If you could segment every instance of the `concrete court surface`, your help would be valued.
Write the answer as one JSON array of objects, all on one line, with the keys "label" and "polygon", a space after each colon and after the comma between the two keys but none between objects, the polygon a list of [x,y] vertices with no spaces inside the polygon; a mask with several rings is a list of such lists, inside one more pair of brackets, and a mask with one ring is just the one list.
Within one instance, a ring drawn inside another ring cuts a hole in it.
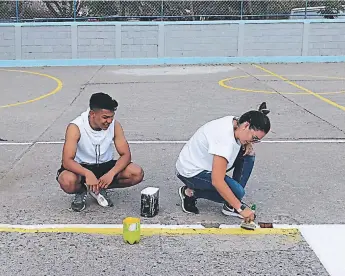
[{"label": "concrete court surface", "polygon": [[[256,145],[257,162],[246,190],[245,201],[258,205],[258,220],[279,224],[316,225],[314,231],[320,224],[345,224],[343,201],[345,197],[343,182],[342,142],[335,139],[345,139],[344,113],[345,109],[345,64],[284,64],[254,65],[121,67],[111,66],[79,67],[8,68],[0,70],[0,80],[3,85],[0,99],[2,155],[0,159],[1,199],[0,224],[121,224],[125,216],[139,216],[140,191],[147,186],[160,187],[160,214],[153,219],[142,219],[142,223],[171,225],[182,224],[219,224],[239,225],[240,219],[224,217],[220,212],[222,205],[198,199],[199,215],[187,215],[181,211],[177,188],[181,184],[174,175],[176,158],[184,143],[201,125],[212,119],[227,115],[238,115],[266,101],[271,111],[272,130],[261,144]],[[2,233],[0,276],[21,273],[28,275],[65,275],[72,272],[76,275],[155,275],[208,275],[340,275],[340,271],[322,253],[330,249],[316,250],[320,244],[313,244],[306,235],[225,235],[162,236],[144,237],[140,244],[132,247],[123,244],[120,236],[55,233],[36,234]],[[99,90],[112,95],[120,104],[116,117],[122,124],[131,146],[133,160],[145,169],[145,180],[139,186],[111,192],[116,207],[104,210],[89,197],[86,210],[81,213],[74,213],[68,210],[72,197],[63,193],[54,178],[60,163],[62,146],[66,124],[86,109],[90,95]],[[327,231],[317,237],[330,236]]]}]

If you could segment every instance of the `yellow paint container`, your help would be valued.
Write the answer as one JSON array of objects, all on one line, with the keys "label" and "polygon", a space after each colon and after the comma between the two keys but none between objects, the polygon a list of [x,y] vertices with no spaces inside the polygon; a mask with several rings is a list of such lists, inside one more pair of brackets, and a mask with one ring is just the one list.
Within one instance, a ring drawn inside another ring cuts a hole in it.
[{"label": "yellow paint container", "polygon": [[139,243],[141,234],[140,227],[140,218],[128,217],[123,220],[123,238],[126,243],[132,244]]}]

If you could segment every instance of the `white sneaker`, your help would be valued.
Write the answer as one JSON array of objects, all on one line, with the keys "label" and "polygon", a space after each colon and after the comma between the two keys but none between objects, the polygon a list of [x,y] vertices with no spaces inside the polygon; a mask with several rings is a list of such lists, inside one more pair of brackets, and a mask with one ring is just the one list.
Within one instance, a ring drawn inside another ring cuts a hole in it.
[{"label": "white sneaker", "polygon": [[228,205],[229,204],[224,203],[222,210],[222,212],[224,215],[237,217],[242,218],[244,217],[238,213],[233,207]]},{"label": "white sneaker", "polygon": [[94,192],[90,191],[89,192],[92,197],[96,199],[99,205],[103,207],[113,207],[113,203],[110,198],[109,198],[105,189],[101,189],[99,192],[99,194],[95,194]]}]

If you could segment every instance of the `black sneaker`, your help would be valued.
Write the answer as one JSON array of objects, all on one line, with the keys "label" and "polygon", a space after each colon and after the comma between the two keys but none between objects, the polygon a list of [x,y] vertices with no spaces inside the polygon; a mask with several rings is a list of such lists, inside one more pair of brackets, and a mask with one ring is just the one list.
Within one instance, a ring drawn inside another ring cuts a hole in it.
[{"label": "black sneaker", "polygon": [[227,216],[231,216],[238,217],[243,219],[243,216],[239,214],[235,208],[226,203],[225,202],[222,209],[222,213]]},{"label": "black sneaker", "polygon": [[85,203],[87,196],[87,191],[86,189],[79,193],[76,193],[74,199],[71,204],[71,209],[74,211],[79,212],[85,209],[86,205]]},{"label": "black sneaker", "polygon": [[197,207],[196,208],[197,199],[194,197],[189,197],[185,195],[186,186],[181,186],[179,189],[179,195],[181,199],[181,206],[183,211],[187,213],[190,213],[199,214],[199,211]]}]

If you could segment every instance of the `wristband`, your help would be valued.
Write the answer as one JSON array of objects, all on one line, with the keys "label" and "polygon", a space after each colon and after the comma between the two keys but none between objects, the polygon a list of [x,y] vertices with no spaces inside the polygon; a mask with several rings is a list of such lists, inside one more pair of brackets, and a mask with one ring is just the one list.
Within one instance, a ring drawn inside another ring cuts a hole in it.
[{"label": "wristband", "polygon": [[238,213],[239,213],[246,209],[246,206],[243,204],[241,204],[240,208],[236,210]]}]

